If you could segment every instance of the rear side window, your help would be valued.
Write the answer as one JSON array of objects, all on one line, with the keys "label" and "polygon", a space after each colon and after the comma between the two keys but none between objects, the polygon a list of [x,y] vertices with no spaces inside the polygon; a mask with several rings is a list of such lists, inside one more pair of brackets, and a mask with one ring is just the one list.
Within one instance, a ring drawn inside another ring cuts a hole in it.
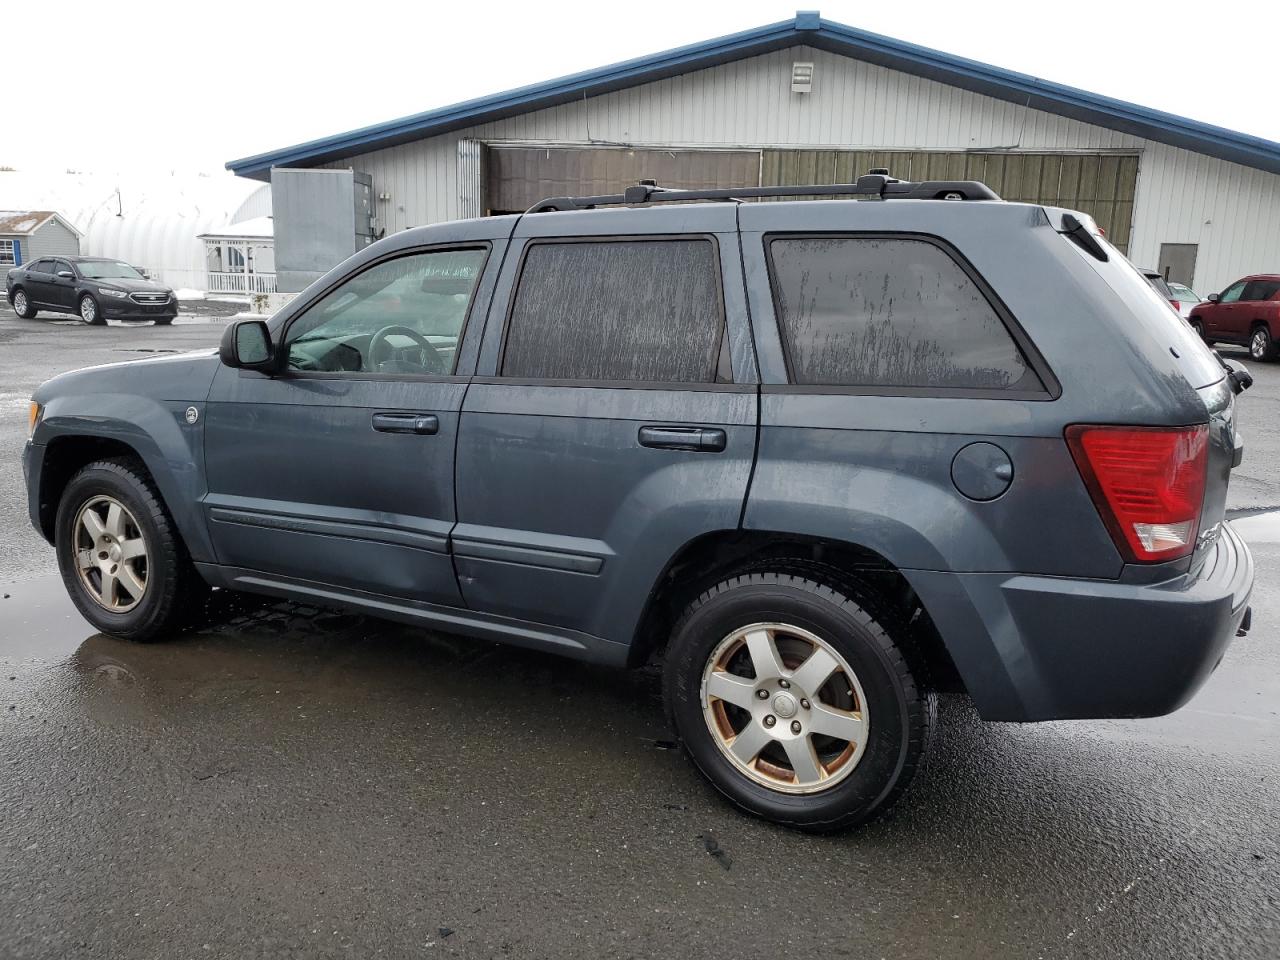
[{"label": "rear side window", "polygon": [[1280,289],[1280,282],[1265,280],[1249,281],[1245,287],[1240,299],[1244,301],[1264,301],[1273,298]]},{"label": "rear side window", "polygon": [[717,252],[710,239],[637,240],[534,243],[528,248],[510,316],[500,373],[506,377],[566,380],[716,382],[724,331]]},{"label": "rear side window", "polygon": [[774,238],[769,247],[773,284],[792,383],[877,388],[931,388],[973,390],[1044,390],[1004,323],[982,291],[951,256],[934,242],[908,238],[816,238]]}]

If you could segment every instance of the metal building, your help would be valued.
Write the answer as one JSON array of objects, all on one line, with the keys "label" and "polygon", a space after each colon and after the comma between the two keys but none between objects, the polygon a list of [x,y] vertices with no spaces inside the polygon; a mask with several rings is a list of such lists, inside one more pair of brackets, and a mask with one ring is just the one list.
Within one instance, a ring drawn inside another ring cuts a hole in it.
[{"label": "metal building", "polygon": [[984,180],[1006,199],[1060,204],[1089,212],[1135,263],[1152,266],[1206,294],[1247,273],[1280,270],[1280,144],[854,29],[803,11],[791,20],[228,163],[241,176],[269,181],[273,167],[350,169],[372,177],[377,233],[454,218],[524,209],[544,195],[612,192],[642,177],[673,186],[732,186],[848,181],[873,166],[887,166],[900,179],[969,178]]},{"label": "metal building", "polygon": [[230,176],[126,174],[47,173],[0,171],[0,207],[56,210],[79,236],[78,250],[49,251],[122,259],[175,288],[205,289],[207,279],[205,243],[197,237],[202,233],[271,214],[271,187]]}]

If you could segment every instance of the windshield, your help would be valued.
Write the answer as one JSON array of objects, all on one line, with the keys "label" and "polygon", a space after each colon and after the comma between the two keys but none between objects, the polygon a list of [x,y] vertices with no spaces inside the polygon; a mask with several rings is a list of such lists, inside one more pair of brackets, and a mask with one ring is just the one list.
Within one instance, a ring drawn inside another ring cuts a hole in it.
[{"label": "windshield", "polygon": [[122,278],[140,280],[146,279],[135,268],[126,263],[118,261],[83,261],[78,264],[81,274],[88,279],[113,279]]},{"label": "windshield", "polygon": [[1198,303],[1202,300],[1193,290],[1183,284],[1171,282],[1169,287],[1175,297],[1179,302]]}]

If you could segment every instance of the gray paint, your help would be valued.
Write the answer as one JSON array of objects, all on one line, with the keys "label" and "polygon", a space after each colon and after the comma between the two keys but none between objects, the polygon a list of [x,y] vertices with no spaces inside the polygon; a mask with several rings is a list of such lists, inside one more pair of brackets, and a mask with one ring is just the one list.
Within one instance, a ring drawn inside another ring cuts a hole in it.
[{"label": "gray paint", "polygon": [[349,170],[299,170],[276,168],[271,173],[277,283],[278,292],[298,293],[330,269],[373,242],[370,218],[372,212],[371,181],[368,175]]},{"label": "gray paint", "polygon": [[[269,376],[219,366],[209,355],[118,365],[65,375],[36,391],[47,412],[27,453],[37,519],[44,445],[75,435],[111,436],[136,446],[152,472],[201,571],[214,583],[285,596],[317,599],[610,663],[623,662],[658,578],[685,545],[704,535],[745,530],[839,541],[874,551],[901,572],[929,612],[980,711],[988,718],[1024,720],[1163,712],[1183,702],[1211,668],[1245,612],[1253,576],[1248,551],[1228,532],[1204,539],[1192,557],[1153,566],[1124,564],[1075,469],[1062,434],[1071,423],[1210,424],[1210,469],[1203,510],[1204,530],[1218,531],[1235,444],[1231,394],[1212,355],[1163,314],[1143,313],[1158,297],[1116,259],[1102,265],[1058,233],[1063,211],[1018,204],[826,201],[818,203],[689,205],[491,218],[407,231],[373,245],[328,272],[270,321],[275,338],[341,279],[386,256],[433,244],[484,241],[491,249],[451,377],[322,374]],[[765,261],[765,237],[778,231],[927,234],[951,246],[985,278],[1038,354],[1047,393],[1021,396],[898,396],[787,384]],[[524,245],[538,237],[713,234],[719,246],[734,385],[529,382],[496,377],[510,292]],[[974,443],[998,446],[1012,467],[1008,488],[992,500],[971,499],[957,491],[953,463]],[[722,451],[651,448],[638,442],[644,425],[724,431]],[[429,436],[372,432],[374,412],[435,416],[440,430]],[[196,426],[180,422],[185,405],[208,401]]]},{"label": "gray paint", "polygon": [[51,218],[30,234],[0,234],[0,239],[16,240],[20,245],[22,264],[26,265],[41,257],[50,256],[74,256],[80,254],[80,237],[72,230],[65,226],[55,218]]}]

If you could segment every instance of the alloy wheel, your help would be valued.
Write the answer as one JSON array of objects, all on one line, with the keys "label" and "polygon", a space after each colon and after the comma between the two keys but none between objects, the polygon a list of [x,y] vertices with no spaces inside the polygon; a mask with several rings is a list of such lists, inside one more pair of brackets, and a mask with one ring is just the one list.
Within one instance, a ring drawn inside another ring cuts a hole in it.
[{"label": "alloy wheel", "polygon": [[1269,344],[1269,337],[1265,330],[1259,329],[1255,331],[1251,339],[1250,348],[1250,352],[1253,359],[1258,360],[1262,360],[1265,356],[1267,352]]},{"label": "alloy wheel", "polygon": [[82,298],[80,305],[80,316],[84,323],[91,324],[96,320],[96,304],[91,297],[86,296]]},{"label": "alloy wheel", "polygon": [[851,773],[861,759],[868,740],[869,722],[865,696],[855,672],[836,649],[813,633],[796,626],[778,623],[756,623],[737,629],[724,638],[713,651],[702,674],[701,701],[704,717],[714,742],[733,765],[753,781],[771,789],[792,794],[813,794],[830,789]]},{"label": "alloy wheel", "polygon": [[110,496],[96,496],[85,503],[78,512],[74,526],[75,536],[75,562],[80,581],[86,592],[101,606],[112,613],[125,613],[132,609],[142,600],[148,585],[148,552],[145,537],[135,518],[123,504]]},{"label": "alloy wheel", "polygon": [[12,304],[15,312],[21,315],[26,313],[28,308],[28,303],[27,298],[24,292],[19,289],[14,295]]}]

